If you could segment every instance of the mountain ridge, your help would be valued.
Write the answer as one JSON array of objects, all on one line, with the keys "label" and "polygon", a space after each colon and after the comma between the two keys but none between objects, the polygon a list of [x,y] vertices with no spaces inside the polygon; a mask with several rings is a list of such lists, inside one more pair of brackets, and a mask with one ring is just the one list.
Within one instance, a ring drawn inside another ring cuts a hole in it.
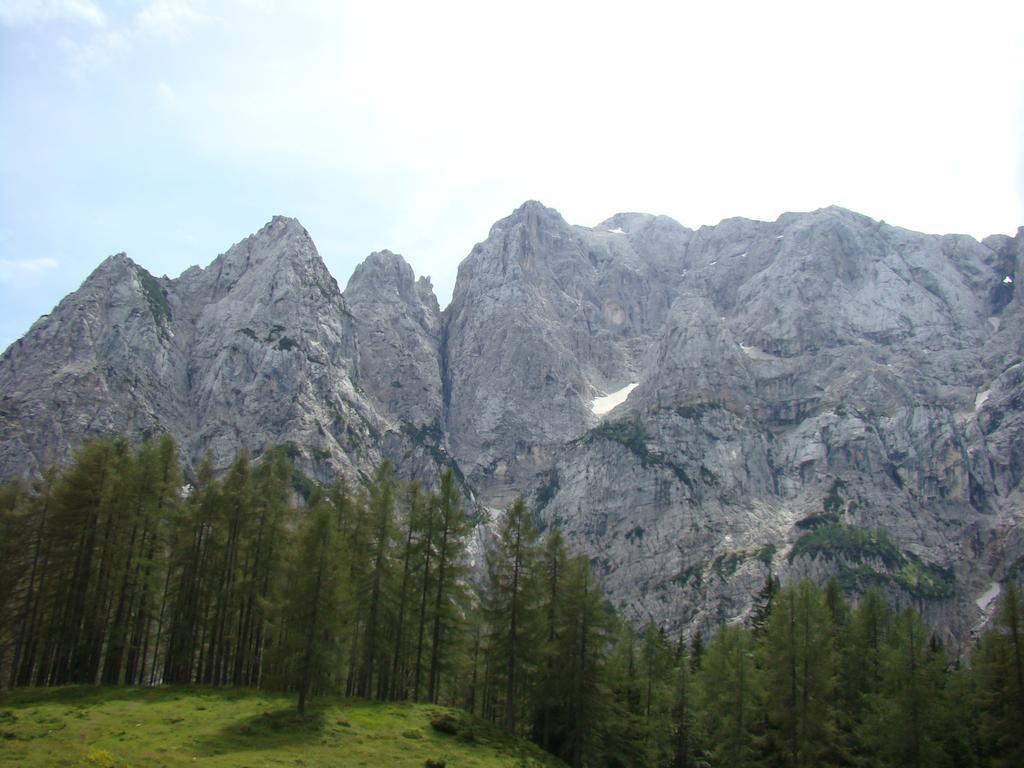
[{"label": "mountain ridge", "polygon": [[[190,267],[177,278],[156,278],[123,254],[112,256],[0,358],[0,476],[37,471],[94,434],[172,432],[192,464],[208,450],[223,467],[242,442],[256,452],[290,443],[301,471],[324,481],[341,472],[355,479],[389,457],[404,476],[429,482],[447,462],[455,462],[477,504],[500,509],[521,493],[532,501],[543,524],[560,524],[574,548],[589,552],[611,597],[637,620],[652,618],[672,632],[691,632],[745,615],[767,574],[837,576],[852,593],[879,582],[896,602],[915,602],[958,643],[976,623],[972,594],[1020,573],[1024,562],[1020,481],[1024,471],[1024,312],[1014,282],[1024,259],[1024,227],[1014,236],[927,235],[891,226],[837,206],[779,216],[774,223],[738,218],[692,230],[665,216],[619,212],[595,227],[577,227],[538,201],[528,201],[494,225],[461,264],[452,301],[442,312],[430,284],[399,255],[386,250],[373,253],[354,270],[342,292],[299,220],[278,216],[202,268]],[[634,387],[609,413],[596,412],[593,399]],[[885,563],[859,531],[887,536]]]}]

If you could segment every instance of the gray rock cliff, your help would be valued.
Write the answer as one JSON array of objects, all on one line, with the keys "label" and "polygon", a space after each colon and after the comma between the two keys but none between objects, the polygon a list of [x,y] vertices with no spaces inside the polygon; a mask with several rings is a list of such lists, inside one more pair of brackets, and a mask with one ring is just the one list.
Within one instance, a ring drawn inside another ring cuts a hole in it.
[{"label": "gray rock cliff", "polygon": [[96,434],[172,432],[193,464],[209,451],[223,468],[241,442],[255,452],[286,444],[303,472],[326,482],[340,472],[355,480],[386,456],[406,475],[430,482],[442,466],[453,462],[479,504],[498,509],[524,493],[544,523],[562,526],[571,547],[589,554],[610,596],[628,616],[683,634],[747,616],[769,571],[789,579],[836,577],[852,595],[878,584],[897,602],[916,605],[958,645],[991,616],[990,586],[1024,572],[1024,301],[1014,283],[1024,261],[1024,231],[984,239],[912,233],[837,207],[784,215],[772,222],[731,219],[693,231],[664,216],[621,212],[592,228],[569,225],[555,210],[530,201],[496,224],[461,264],[451,304],[442,314],[428,280],[388,250],[372,254],[353,272],[343,295],[299,222],[279,216],[203,268],[193,267],[175,279],[155,278],[122,254],[112,257],[0,358],[0,476],[34,473]]},{"label": "gray rock cliff", "polygon": [[412,268],[401,257],[388,251],[372,254],[356,268],[343,294],[356,326],[358,379],[362,387],[372,394],[388,413],[416,426],[439,424],[443,417],[443,393],[440,350],[442,331],[441,314],[428,277],[416,281]]}]

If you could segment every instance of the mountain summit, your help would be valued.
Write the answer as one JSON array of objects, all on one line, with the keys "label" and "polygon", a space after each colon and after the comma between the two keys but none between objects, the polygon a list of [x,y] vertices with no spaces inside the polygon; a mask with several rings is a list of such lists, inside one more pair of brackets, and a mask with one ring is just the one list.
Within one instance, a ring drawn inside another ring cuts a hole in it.
[{"label": "mountain summit", "polygon": [[37,472],[94,435],[125,432],[138,437],[168,430],[194,466],[208,451],[220,468],[242,442],[257,456],[273,445],[286,445],[301,471],[325,482],[340,472],[355,480],[385,457],[405,476],[429,481],[451,461],[480,505],[499,509],[523,493],[545,523],[560,525],[572,547],[589,554],[611,597],[631,616],[681,633],[743,618],[768,575],[834,577],[852,595],[878,584],[897,602],[912,603],[958,642],[989,617],[992,585],[1020,571],[1023,562],[1024,308],[1015,289],[1024,259],[1024,231],[984,239],[912,233],[837,207],[781,215],[774,223],[735,218],[693,231],[665,216],[620,212],[593,228],[570,225],[554,210],[532,200],[498,222],[461,263],[451,305],[441,313],[432,289],[397,253],[374,252],[354,271],[343,294],[299,221],[279,216],[211,262],[173,279],[155,277],[122,254],[110,258],[0,358],[0,475]]}]

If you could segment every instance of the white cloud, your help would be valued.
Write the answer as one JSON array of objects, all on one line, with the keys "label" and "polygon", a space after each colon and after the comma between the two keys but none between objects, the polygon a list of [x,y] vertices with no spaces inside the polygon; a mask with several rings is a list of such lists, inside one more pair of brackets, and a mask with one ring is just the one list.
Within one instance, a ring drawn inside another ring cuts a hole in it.
[{"label": "white cloud", "polygon": [[131,47],[130,39],[121,31],[114,29],[105,29],[85,41],[68,36],[63,36],[58,39],[57,44],[66,57],[72,74],[76,76],[108,64],[113,58],[129,51]]},{"label": "white cloud", "polygon": [[169,109],[174,107],[177,101],[177,96],[173,88],[165,82],[159,82],[157,85],[157,99],[159,104],[163,107]]},{"label": "white cloud", "polygon": [[0,6],[0,23],[15,25],[37,24],[57,20],[79,20],[89,22],[91,28],[82,30],[69,30],[57,39],[57,45],[67,58],[71,73],[76,77],[111,64],[115,60],[148,46],[152,40],[168,43],[179,43],[196,26],[214,19],[201,10],[198,3],[187,0],[153,0],[125,20],[109,19],[89,0],[13,0],[12,4]]},{"label": "white cloud", "polygon": [[88,0],[3,0],[0,4],[0,24],[8,26],[21,26],[36,25],[54,21],[78,22],[101,28],[106,25],[106,16],[96,5]]},{"label": "white cloud", "polygon": [[27,259],[0,259],[0,283],[5,284],[19,283],[37,278],[57,268],[59,264],[56,259],[47,257]]},{"label": "white cloud", "polygon": [[140,11],[135,17],[134,28],[138,33],[151,35],[163,39],[173,41],[178,40],[192,25],[209,21],[210,17],[198,9],[196,5],[185,0],[155,0]]}]

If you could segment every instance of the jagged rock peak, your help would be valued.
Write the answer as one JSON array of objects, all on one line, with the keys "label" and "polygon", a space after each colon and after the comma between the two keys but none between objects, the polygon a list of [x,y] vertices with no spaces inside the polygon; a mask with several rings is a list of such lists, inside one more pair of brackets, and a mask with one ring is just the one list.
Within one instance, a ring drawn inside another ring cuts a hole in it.
[{"label": "jagged rock peak", "polygon": [[619,212],[598,224],[594,229],[613,231],[619,230],[626,234],[631,234],[644,228],[654,222],[657,217],[651,214],[636,212]]},{"label": "jagged rock peak", "polygon": [[568,228],[568,224],[558,211],[548,207],[536,200],[530,200],[525,202],[506,217],[495,223],[491,228],[489,238],[506,233],[507,231],[516,227],[523,227],[533,231]]},{"label": "jagged rock peak", "polygon": [[213,263],[222,262],[243,263],[246,267],[269,260],[277,260],[284,257],[298,258],[304,260],[322,261],[308,232],[297,219],[280,215],[276,215],[255,233],[234,245]]},{"label": "jagged rock peak", "polygon": [[137,268],[136,263],[124,252],[119,252],[105,258],[90,274],[86,279],[86,282],[93,279],[129,269],[133,269]]},{"label": "jagged rock peak", "polygon": [[355,269],[346,286],[344,298],[354,320],[357,340],[356,357],[356,376],[362,389],[373,397],[386,412],[409,424],[422,425],[440,422],[442,410],[442,388],[440,354],[441,316],[429,280],[416,280],[411,266],[399,255],[387,250],[372,253]]},{"label": "jagged rock peak", "polygon": [[386,249],[372,253],[356,267],[348,282],[345,291],[346,300],[353,304],[363,304],[369,302],[387,302],[396,297],[409,304],[424,303],[428,306],[437,304],[428,277],[426,281],[426,292],[421,286],[423,278],[417,281],[412,266],[400,255]]},{"label": "jagged rock peak", "polygon": [[308,236],[308,233],[297,218],[277,214],[272,216],[271,220],[260,229],[257,234],[263,233],[269,230],[288,230],[299,231],[304,235]]},{"label": "jagged rock peak", "polygon": [[208,298],[217,298],[224,295],[241,281],[255,282],[264,294],[284,285],[315,285],[324,296],[341,296],[336,281],[330,274],[308,232],[295,218],[276,216],[257,232],[234,245],[218,257],[203,271],[203,276],[188,273],[186,283],[195,282]]},{"label": "jagged rock peak", "polygon": [[349,280],[348,286],[370,278],[376,281],[385,280],[396,284],[411,285],[416,281],[413,269],[403,257],[385,249],[373,252],[357,266]]},{"label": "jagged rock peak", "polygon": [[517,216],[524,217],[532,215],[539,216],[552,216],[562,220],[561,214],[556,210],[545,205],[541,202],[537,200],[527,200],[516,209],[511,216]]},{"label": "jagged rock peak", "polygon": [[788,223],[808,221],[818,222],[831,220],[841,222],[859,227],[878,227],[882,223],[868,216],[837,205],[832,205],[807,212],[793,212],[783,213],[776,219],[776,223],[784,225]]}]

